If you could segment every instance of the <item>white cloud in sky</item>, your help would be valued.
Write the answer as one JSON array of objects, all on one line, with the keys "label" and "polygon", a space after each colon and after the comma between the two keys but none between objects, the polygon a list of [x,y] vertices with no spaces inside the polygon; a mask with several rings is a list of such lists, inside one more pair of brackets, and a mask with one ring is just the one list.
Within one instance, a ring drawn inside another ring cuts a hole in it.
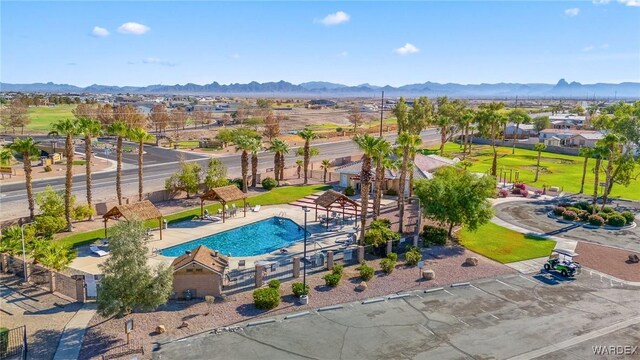
[{"label": "white cloud in sky", "polygon": [[393,52],[397,54],[402,56],[412,54],[419,52],[419,50],[417,47],[410,43],[406,43],[405,45],[401,47],[394,50]]},{"label": "white cloud in sky", "polygon": [[175,63],[167,61],[167,60],[160,59],[158,58],[150,57],[145,59],[141,62],[144,64],[152,64],[156,65],[167,66],[172,67],[176,65]]},{"label": "white cloud in sky", "polygon": [[584,52],[587,52],[592,51],[596,48],[595,47],[594,45],[589,45],[585,47],[581,50]]},{"label": "white cloud in sky", "polygon": [[606,5],[606,4],[610,3],[611,0],[592,0],[593,4],[598,5]]},{"label": "white cloud in sky", "polygon": [[151,29],[147,26],[139,23],[133,22],[128,22],[123,24],[118,28],[118,32],[125,34],[141,35],[146,33]]},{"label": "white cloud in sky", "polygon": [[341,52],[336,56],[343,58],[344,58],[348,57],[349,53],[347,51],[343,51]]},{"label": "white cloud in sky", "polygon": [[580,10],[579,8],[569,8],[564,11],[565,15],[572,17],[576,16],[579,14]]},{"label": "white cloud in sky", "polygon": [[236,53],[233,53],[231,56],[231,58],[235,59],[239,59],[240,58],[240,54]]},{"label": "white cloud in sky", "polygon": [[[640,7],[640,1],[638,0],[617,0],[617,2],[627,6],[636,7]],[[608,4],[613,0],[592,0],[593,4],[598,5],[604,5]]]},{"label": "white cloud in sky", "polygon": [[110,32],[105,28],[100,27],[98,26],[94,26],[94,27],[91,33],[92,33],[93,36],[100,37],[105,37],[109,36]]},{"label": "white cloud in sky", "polygon": [[324,25],[327,26],[337,25],[348,22],[350,19],[350,15],[342,11],[337,11],[336,13],[330,14],[319,20],[315,20],[315,21]]},{"label": "white cloud in sky", "polygon": [[608,43],[604,43],[604,44],[598,46],[591,44],[582,48],[582,52],[590,52],[596,50],[605,50],[609,48],[609,44]]}]

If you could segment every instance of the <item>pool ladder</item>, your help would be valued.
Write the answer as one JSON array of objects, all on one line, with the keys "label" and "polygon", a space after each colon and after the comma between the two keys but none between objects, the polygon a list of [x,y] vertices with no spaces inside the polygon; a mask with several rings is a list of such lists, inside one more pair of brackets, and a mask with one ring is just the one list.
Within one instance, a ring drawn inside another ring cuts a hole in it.
[{"label": "pool ladder", "polygon": [[282,218],[286,218],[287,216],[286,217],[286,213],[285,211],[281,211],[278,216]]}]

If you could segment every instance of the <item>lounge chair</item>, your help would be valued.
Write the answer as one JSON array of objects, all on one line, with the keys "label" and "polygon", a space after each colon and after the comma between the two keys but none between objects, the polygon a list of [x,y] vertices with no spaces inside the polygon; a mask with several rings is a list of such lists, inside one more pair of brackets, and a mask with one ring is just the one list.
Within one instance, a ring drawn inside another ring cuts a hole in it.
[{"label": "lounge chair", "polygon": [[252,210],[254,212],[259,212],[261,208],[261,205],[255,205]]},{"label": "lounge chair", "polygon": [[91,246],[89,247],[91,252],[99,256],[100,257],[108,255],[108,252],[100,249],[96,246]]},{"label": "lounge chair", "polygon": [[215,222],[222,221],[222,218],[221,218],[217,216],[211,216],[206,214],[203,218],[205,220],[207,220]]}]

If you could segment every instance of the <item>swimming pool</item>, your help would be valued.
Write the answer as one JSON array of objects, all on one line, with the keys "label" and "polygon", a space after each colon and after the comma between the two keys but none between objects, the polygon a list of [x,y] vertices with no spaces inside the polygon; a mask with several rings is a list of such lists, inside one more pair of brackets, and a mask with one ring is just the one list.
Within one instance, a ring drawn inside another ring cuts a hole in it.
[{"label": "swimming pool", "polygon": [[224,255],[230,254],[235,257],[250,256],[260,255],[278,250],[304,238],[304,231],[301,226],[289,219],[280,217],[273,217],[215,234],[160,250],[160,254],[165,256],[174,257],[181,256],[188,250],[196,249],[199,245],[203,245]]}]

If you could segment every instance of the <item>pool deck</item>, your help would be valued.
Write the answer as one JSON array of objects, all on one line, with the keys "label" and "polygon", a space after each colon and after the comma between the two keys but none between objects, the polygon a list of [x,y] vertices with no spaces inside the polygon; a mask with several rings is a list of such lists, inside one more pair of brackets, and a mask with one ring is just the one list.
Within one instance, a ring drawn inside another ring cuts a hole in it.
[{"label": "pool deck", "polygon": [[[304,223],[304,213],[300,207],[289,205],[275,205],[273,206],[263,206],[259,212],[253,212],[249,209],[245,218],[243,212],[239,208],[237,216],[226,219],[226,222],[192,221],[193,227],[170,228],[163,230],[163,240],[159,239],[159,231],[152,231],[153,236],[147,244],[149,251],[149,265],[153,267],[161,263],[170,264],[176,258],[159,255],[153,255],[155,249],[162,249],[235,228],[251,223],[277,216],[287,217],[303,227]],[[307,251],[316,251],[320,249],[335,248],[340,248],[340,244],[334,243],[338,239],[346,239],[348,234],[344,231],[353,228],[353,222],[346,224],[342,227],[330,226],[329,231],[322,225],[315,221],[315,209],[311,209],[307,216],[307,229],[311,234],[307,241]],[[251,267],[258,260],[279,261],[303,252],[303,241],[297,241],[286,248],[289,253],[281,255],[279,251],[256,256],[244,257],[231,257],[229,265],[231,269],[237,268],[239,260],[245,260],[247,268]],[[99,257],[90,252],[87,245],[78,249],[78,256],[72,263],[70,267],[90,274],[102,274],[98,266],[103,263],[110,255]],[[319,210],[318,215],[326,213]]]}]

